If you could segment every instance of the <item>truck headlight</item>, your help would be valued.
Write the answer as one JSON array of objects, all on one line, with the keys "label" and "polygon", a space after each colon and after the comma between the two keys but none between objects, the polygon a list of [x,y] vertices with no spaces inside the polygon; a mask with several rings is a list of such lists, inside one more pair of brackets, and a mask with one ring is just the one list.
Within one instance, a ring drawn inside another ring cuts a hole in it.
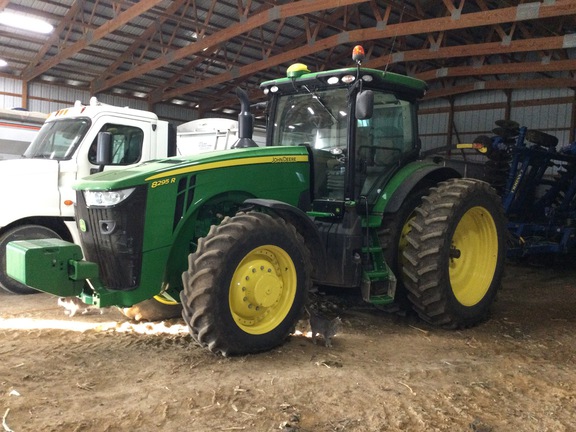
[{"label": "truck headlight", "polygon": [[136,188],[131,188],[127,189],[118,190],[110,191],[91,191],[89,190],[83,191],[85,202],[88,207],[93,206],[114,206],[120,203],[130,196],[135,189]]}]

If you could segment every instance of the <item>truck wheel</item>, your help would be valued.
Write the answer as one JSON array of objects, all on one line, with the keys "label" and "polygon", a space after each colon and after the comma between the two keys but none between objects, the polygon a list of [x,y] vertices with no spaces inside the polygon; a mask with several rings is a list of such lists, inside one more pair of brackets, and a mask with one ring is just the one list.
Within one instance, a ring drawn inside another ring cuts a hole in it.
[{"label": "truck wheel", "polygon": [[267,350],[281,344],[292,331],[302,311],[311,281],[311,264],[310,254],[301,235],[297,233],[294,227],[283,220],[263,213],[251,212],[224,218],[220,225],[212,226],[207,236],[199,240],[197,251],[189,256],[189,270],[182,275],[184,288],[180,295],[183,307],[182,314],[194,339],[214,353],[220,353],[225,356],[246,354]]},{"label": "truck wheel", "polygon": [[50,238],[54,238],[61,239],[61,236],[54,231],[46,227],[38,225],[23,225],[9,229],[0,236],[0,287],[6,291],[16,294],[29,294],[40,293],[35,289],[14,280],[6,274],[6,247],[9,242],[19,240],[45,239]]},{"label": "truck wheel", "polygon": [[486,183],[470,179],[451,179],[431,189],[431,193],[423,199],[422,205],[416,209],[415,216],[410,223],[411,229],[406,238],[407,244],[404,250],[404,281],[409,292],[409,300],[421,318],[432,324],[448,328],[460,328],[475,325],[486,318],[502,279],[505,256],[506,223],[500,200],[493,189]]},{"label": "truck wheel", "polygon": [[119,308],[120,312],[127,317],[136,321],[158,321],[177,317],[181,316],[182,310],[181,304],[177,303],[167,303],[166,301],[158,299],[155,297],[136,304],[127,308]]}]

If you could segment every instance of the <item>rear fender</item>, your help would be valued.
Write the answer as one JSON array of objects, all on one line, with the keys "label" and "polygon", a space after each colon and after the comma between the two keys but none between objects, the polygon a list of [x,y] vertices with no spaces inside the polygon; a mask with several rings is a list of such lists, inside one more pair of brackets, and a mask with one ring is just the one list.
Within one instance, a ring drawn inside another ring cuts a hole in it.
[{"label": "rear fender", "polygon": [[[387,213],[393,213],[399,210],[400,207],[406,198],[412,191],[434,186],[440,182],[452,178],[460,178],[461,176],[455,169],[448,167],[440,166],[432,163],[414,162],[407,165],[395,174],[383,189],[378,198],[373,208],[373,214],[380,215]],[[375,221],[379,226],[379,221]]]},{"label": "rear fender", "polygon": [[327,266],[327,261],[325,249],[317,228],[315,224],[307,214],[298,208],[289,204],[280,201],[268,199],[259,199],[255,198],[245,200],[243,205],[251,207],[270,210],[273,213],[282,218],[295,227],[297,231],[303,236],[306,247],[309,249],[312,256],[313,278],[316,280],[324,280]]}]

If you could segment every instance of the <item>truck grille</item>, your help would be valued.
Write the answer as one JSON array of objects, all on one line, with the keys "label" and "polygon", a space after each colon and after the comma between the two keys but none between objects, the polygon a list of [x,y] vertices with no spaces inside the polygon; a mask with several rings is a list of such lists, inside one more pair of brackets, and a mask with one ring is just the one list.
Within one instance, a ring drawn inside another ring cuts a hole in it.
[{"label": "truck grille", "polygon": [[80,236],[85,257],[89,261],[96,262],[99,267],[101,280],[108,289],[117,290],[130,290],[139,286],[141,269],[143,235],[147,189],[139,186],[130,196],[118,205],[111,207],[86,207],[82,191],[77,191],[77,201],[78,205],[76,211],[77,221],[84,220],[86,228],[84,232],[80,230]]}]

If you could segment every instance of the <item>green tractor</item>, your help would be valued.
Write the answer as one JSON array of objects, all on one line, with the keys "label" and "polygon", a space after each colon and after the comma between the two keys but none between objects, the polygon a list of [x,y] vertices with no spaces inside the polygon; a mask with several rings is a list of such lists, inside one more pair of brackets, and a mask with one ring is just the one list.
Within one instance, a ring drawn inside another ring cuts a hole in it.
[{"label": "green tractor", "polygon": [[[128,307],[144,304],[153,312],[163,308],[181,310],[193,338],[211,351],[229,356],[268,350],[282,343],[299,319],[312,283],[360,290],[364,300],[382,308],[394,304],[413,308],[424,321],[446,328],[462,328],[484,321],[501,282],[504,261],[506,226],[499,198],[486,182],[462,178],[454,169],[418,160],[420,147],[417,130],[417,102],[425,92],[426,84],[414,78],[360,67],[362,53],[355,49],[356,67],[311,73],[300,63],[288,69],[287,77],[262,83],[261,88],[269,97],[267,108],[267,147],[257,147],[251,139],[252,121],[247,96],[241,90],[240,137],[234,149],[188,157],[150,161],[126,170],[97,173],[77,183],[76,216],[83,247],[55,239],[13,242],[8,247],[7,269],[10,276],[37,289],[61,296],[77,296],[90,305]],[[98,158],[105,165],[109,144],[102,135]]]}]

